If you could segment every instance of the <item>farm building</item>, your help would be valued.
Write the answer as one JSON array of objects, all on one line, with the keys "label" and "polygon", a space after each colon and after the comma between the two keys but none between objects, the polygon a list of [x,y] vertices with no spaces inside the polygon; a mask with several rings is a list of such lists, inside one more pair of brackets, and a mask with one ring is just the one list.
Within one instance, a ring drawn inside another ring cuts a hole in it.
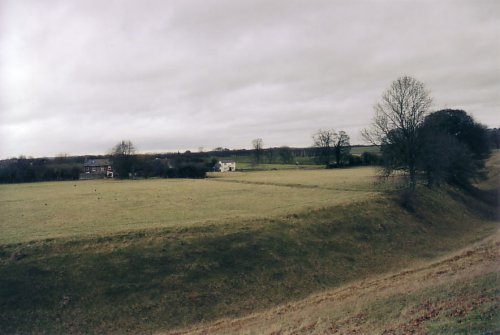
[{"label": "farm building", "polygon": [[109,178],[113,178],[113,170],[111,162],[107,159],[89,159],[84,162],[84,173],[81,179],[88,179],[108,177]]},{"label": "farm building", "polygon": [[227,160],[219,160],[214,166],[213,170],[216,172],[231,172],[236,171],[236,163],[235,161]]}]

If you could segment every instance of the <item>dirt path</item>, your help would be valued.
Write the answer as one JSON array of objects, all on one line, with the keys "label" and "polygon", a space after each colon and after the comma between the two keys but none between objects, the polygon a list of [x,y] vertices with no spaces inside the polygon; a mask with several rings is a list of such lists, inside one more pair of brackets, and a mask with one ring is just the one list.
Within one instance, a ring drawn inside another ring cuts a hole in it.
[{"label": "dirt path", "polygon": [[165,334],[340,334],[417,334],[424,333],[427,326],[441,318],[453,319],[466,321],[476,311],[485,306],[493,306],[498,317],[499,295],[486,294],[484,290],[467,289],[480,279],[489,276],[498,277],[500,270],[500,231],[495,235],[440,260],[425,264],[418,264],[414,268],[383,276],[369,278],[299,301],[237,319],[224,319],[189,329],[173,331]]}]

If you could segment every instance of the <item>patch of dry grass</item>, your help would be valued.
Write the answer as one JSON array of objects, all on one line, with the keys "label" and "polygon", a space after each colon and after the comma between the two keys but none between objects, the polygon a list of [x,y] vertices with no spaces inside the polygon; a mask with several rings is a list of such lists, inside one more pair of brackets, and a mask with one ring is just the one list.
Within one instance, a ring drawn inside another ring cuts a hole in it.
[{"label": "patch of dry grass", "polygon": [[377,175],[377,169],[373,167],[357,167],[359,168],[339,169],[292,170],[263,171],[251,172],[217,173],[210,174],[215,180],[222,181],[245,183],[249,184],[286,186],[308,188],[315,188],[338,191],[372,191],[379,186],[379,181]]},{"label": "patch of dry grass", "polygon": [[185,330],[176,330],[165,334],[361,334],[401,334],[414,333],[418,334],[437,333],[478,333],[499,331],[498,315],[500,299],[498,295],[500,250],[500,234],[497,230],[495,235],[447,257],[430,263],[418,263],[412,268],[397,272],[356,281],[337,289],[313,296],[298,302],[289,303],[270,310],[235,319],[224,319]]}]

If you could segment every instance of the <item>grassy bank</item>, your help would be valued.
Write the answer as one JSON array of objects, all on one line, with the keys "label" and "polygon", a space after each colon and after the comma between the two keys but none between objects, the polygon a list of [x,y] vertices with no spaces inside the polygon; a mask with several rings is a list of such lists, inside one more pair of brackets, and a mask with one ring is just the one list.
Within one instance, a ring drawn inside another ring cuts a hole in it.
[{"label": "grassy bank", "polygon": [[0,333],[140,333],[171,329],[218,318],[242,315],[306,296],[372,274],[396,270],[412,264],[434,258],[478,240],[492,233],[497,225],[491,220],[497,210],[457,190],[447,189],[436,191],[424,190],[411,211],[403,209],[391,196],[281,215],[270,219],[260,218],[238,219],[233,222],[186,227],[178,226],[118,233],[97,237],[77,237],[6,244],[0,246]]},{"label": "grassy bank", "polygon": [[197,325],[188,329],[166,332],[178,335],[213,334],[291,334],[299,335],[332,334],[493,334],[500,330],[499,307],[500,281],[498,266],[500,259],[500,230],[494,235],[435,261],[420,263],[416,266],[396,272],[356,280],[338,288],[313,295],[305,299],[239,318],[224,319]]}]

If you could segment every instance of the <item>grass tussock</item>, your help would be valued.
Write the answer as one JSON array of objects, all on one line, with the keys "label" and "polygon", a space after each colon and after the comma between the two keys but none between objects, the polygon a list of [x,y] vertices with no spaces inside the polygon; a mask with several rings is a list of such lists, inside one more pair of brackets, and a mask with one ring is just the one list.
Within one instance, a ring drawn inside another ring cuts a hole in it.
[{"label": "grass tussock", "polygon": [[391,271],[437,257],[487,236],[496,228],[495,224],[478,217],[476,211],[481,209],[480,201],[452,189],[435,191],[423,191],[413,212],[403,209],[390,196],[374,200],[327,207],[267,219],[263,218],[243,219],[224,224],[205,224],[198,226],[149,229],[89,238],[65,238],[1,245],[0,250],[0,330],[4,333],[122,333],[126,330],[132,333],[144,333],[182,327],[223,317],[235,317],[261,310],[374,274]]}]

